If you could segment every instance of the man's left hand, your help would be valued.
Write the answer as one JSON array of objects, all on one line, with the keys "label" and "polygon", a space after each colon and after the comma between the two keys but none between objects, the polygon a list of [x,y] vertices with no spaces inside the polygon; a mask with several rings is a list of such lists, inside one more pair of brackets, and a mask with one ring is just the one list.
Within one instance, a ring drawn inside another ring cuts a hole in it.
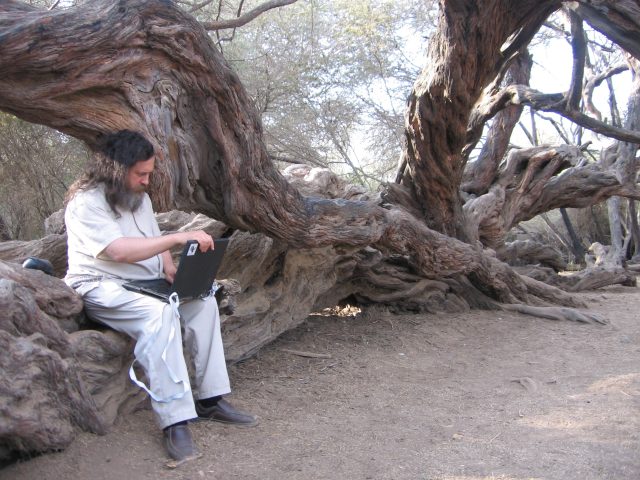
[{"label": "man's left hand", "polygon": [[173,283],[177,269],[172,260],[170,263],[166,262],[164,266],[164,272],[165,278],[169,283]]}]

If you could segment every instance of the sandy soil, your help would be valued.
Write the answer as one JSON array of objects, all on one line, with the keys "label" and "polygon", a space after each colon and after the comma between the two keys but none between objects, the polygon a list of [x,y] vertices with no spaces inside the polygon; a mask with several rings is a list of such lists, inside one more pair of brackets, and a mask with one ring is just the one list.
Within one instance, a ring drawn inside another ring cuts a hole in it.
[{"label": "sandy soil", "polygon": [[[1,479],[197,479],[201,478],[274,480],[279,479],[532,479],[640,479],[640,291],[634,288],[611,287],[583,295],[592,310],[604,314],[612,324],[605,326],[550,321],[511,313],[477,311],[453,315],[394,315],[378,310],[351,316],[311,316],[307,322],[262,350],[258,356],[229,368],[235,391],[229,400],[259,415],[262,424],[250,430],[210,423],[196,423],[192,429],[204,456],[172,471],[165,466],[167,461],[149,409],[122,419],[106,437],[83,433],[69,449],[8,466],[0,471]],[[290,350],[322,354],[324,358],[300,356]]]}]

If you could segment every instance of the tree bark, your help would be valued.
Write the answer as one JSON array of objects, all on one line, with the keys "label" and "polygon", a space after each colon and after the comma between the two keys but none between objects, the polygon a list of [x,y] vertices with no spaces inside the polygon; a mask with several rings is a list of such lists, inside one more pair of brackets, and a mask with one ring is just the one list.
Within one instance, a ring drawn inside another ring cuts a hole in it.
[{"label": "tree bark", "polygon": [[[601,160],[605,166],[610,167],[615,172],[621,183],[631,186],[636,186],[637,168],[636,153],[638,149],[638,143],[618,142],[603,153]],[[622,199],[618,197],[611,197],[608,202],[611,243],[610,260],[616,265],[622,265],[626,259],[627,253],[624,247],[624,238],[622,230],[623,224],[621,217],[621,205]],[[633,74],[633,89],[629,98],[625,123],[625,128],[629,130],[638,130],[640,126],[640,62],[636,59],[630,59],[629,63]]]},{"label": "tree bark", "polygon": [[82,313],[82,302],[76,294],[60,281],[43,273],[0,262],[0,309],[3,313],[0,317],[0,383],[4,386],[0,395],[0,458],[5,458],[13,450],[25,452],[64,448],[74,439],[76,427],[102,434],[106,428],[92,397],[87,391],[76,366],[73,348],[68,336],[60,325],[69,324]]},{"label": "tree bark", "polygon": [[627,221],[629,232],[631,236],[631,250],[629,254],[630,258],[636,258],[640,250],[640,226],[637,215],[638,215],[636,203],[634,200],[628,200],[628,221]]}]

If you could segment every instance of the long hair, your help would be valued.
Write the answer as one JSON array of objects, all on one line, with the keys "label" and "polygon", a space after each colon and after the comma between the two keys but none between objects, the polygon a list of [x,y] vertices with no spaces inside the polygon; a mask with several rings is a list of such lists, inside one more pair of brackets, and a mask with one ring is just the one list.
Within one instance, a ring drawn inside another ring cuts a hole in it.
[{"label": "long hair", "polygon": [[139,161],[147,160],[153,156],[154,152],[152,144],[139,133],[128,130],[122,130],[114,133],[105,135],[99,139],[95,151],[80,178],[72,184],[65,196],[65,204],[69,202],[78,192],[92,189],[102,184],[104,187],[106,200],[113,212],[119,216],[117,207],[121,206],[128,193],[125,180],[128,170]]}]

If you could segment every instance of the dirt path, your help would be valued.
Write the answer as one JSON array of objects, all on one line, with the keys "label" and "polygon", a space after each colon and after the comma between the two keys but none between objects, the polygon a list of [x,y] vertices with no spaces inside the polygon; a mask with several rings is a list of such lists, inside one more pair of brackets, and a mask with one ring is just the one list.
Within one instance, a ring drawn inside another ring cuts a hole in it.
[{"label": "dirt path", "polygon": [[[66,452],[38,457],[0,470],[0,479],[57,479],[279,479],[412,479],[472,480],[485,479],[640,480],[640,291],[634,288],[614,287],[584,295],[593,310],[606,315],[612,325],[600,326],[548,321],[511,313],[479,312],[451,315],[395,315],[378,311],[351,317],[314,316],[251,359],[230,369],[234,390],[231,400],[259,415],[262,424],[250,430],[202,423],[193,426],[194,435],[204,453],[203,458],[171,471],[164,466],[166,460],[149,410],[145,410],[123,420],[105,437],[83,434]],[[328,358],[303,357],[286,351],[293,350],[325,354]]]}]

